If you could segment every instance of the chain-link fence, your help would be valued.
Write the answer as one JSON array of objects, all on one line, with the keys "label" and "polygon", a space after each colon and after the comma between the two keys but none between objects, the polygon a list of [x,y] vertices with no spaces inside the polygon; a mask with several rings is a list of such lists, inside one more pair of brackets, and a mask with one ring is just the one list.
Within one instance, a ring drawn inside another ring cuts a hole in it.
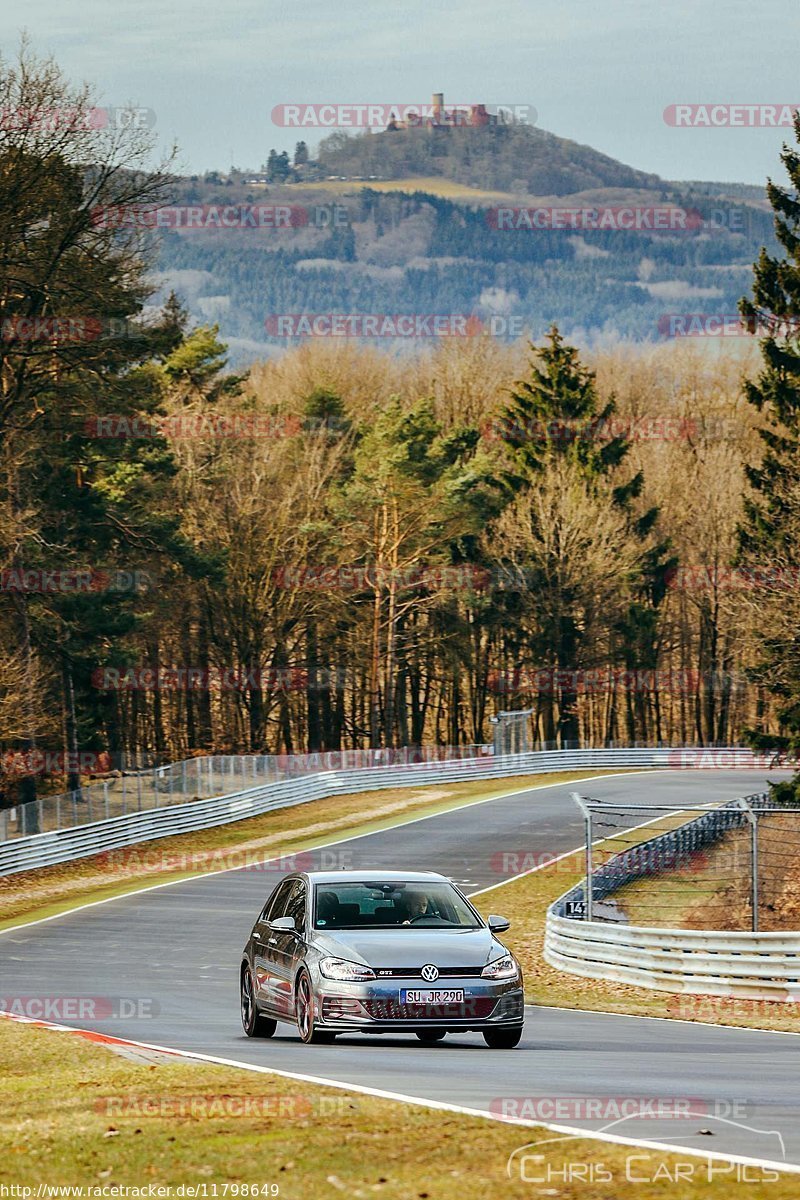
[{"label": "chain-link fence", "polygon": [[773,806],[767,793],[718,804],[672,808],[649,805],[617,805],[574,795],[584,815],[586,872],[593,884],[590,891],[582,883],[559,901],[559,915],[602,922],[677,929],[780,931],[800,928],[800,808]]},{"label": "chain-link fence", "polygon": [[145,770],[117,772],[105,779],[85,784],[79,790],[48,796],[0,812],[0,841],[42,832],[47,832],[85,825],[100,820],[232,793],[257,785],[277,782],[327,770],[336,770],[410,763],[472,759],[491,755],[492,747],[486,744],[456,747],[447,746],[354,750],[293,755],[207,755]]}]

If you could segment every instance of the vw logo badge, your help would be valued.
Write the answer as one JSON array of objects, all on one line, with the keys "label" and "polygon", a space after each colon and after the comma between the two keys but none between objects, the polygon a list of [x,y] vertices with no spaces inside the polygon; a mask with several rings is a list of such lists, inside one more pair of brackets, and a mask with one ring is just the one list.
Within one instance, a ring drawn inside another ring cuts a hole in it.
[{"label": "vw logo badge", "polygon": [[421,971],[422,978],[427,982],[432,982],[439,978],[439,970],[434,964],[425,964]]}]

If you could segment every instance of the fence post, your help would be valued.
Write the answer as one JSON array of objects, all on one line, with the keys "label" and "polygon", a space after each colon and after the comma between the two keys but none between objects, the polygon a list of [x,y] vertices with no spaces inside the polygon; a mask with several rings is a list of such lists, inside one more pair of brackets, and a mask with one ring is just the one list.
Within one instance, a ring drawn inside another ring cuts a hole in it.
[{"label": "fence post", "polygon": [[585,909],[585,920],[589,921],[593,920],[593,885],[592,820],[591,810],[585,800],[576,792],[572,792],[571,796],[583,813],[585,828],[585,857],[586,883],[584,891]]},{"label": "fence post", "polygon": [[183,799],[186,800],[188,792],[187,775],[187,763],[185,759],[181,763],[182,771],[182,789]]},{"label": "fence post", "polygon": [[758,932],[759,924],[759,868],[758,821],[757,814],[747,799],[741,798],[739,802],[740,807],[744,810],[751,825],[751,896],[752,918],[751,928],[753,932]]}]

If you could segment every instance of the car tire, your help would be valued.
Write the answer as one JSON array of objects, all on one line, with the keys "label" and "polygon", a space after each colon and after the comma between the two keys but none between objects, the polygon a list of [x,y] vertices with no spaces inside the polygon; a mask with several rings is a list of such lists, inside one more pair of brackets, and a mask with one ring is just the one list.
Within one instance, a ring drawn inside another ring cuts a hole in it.
[{"label": "car tire", "polygon": [[511,1049],[517,1046],[521,1039],[523,1030],[522,1027],[505,1029],[501,1028],[491,1029],[487,1029],[483,1031],[483,1037],[488,1047],[494,1049]]},{"label": "car tire", "polygon": [[298,1031],[303,1042],[309,1044],[329,1044],[333,1042],[336,1036],[335,1032],[315,1028],[313,1006],[313,994],[310,979],[306,971],[302,971],[297,979],[295,991],[295,1012]]},{"label": "car tire", "polygon": [[434,1044],[440,1042],[446,1037],[447,1031],[440,1029],[426,1029],[416,1031],[416,1037],[422,1042],[426,1044]]},{"label": "car tire", "polygon": [[249,1037],[271,1038],[277,1029],[277,1021],[260,1014],[257,1009],[254,992],[252,975],[249,967],[243,967],[241,974],[240,988],[241,1002],[241,1015],[244,1032]]}]

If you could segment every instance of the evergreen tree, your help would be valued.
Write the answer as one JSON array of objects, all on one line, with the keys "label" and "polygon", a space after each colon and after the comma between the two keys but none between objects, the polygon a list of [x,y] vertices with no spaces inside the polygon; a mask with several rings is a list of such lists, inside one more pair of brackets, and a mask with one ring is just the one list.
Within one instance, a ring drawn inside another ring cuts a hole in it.
[{"label": "evergreen tree", "polygon": [[[630,444],[609,425],[617,408],[613,398],[601,407],[594,374],[581,364],[577,350],[566,344],[554,325],[533,364],[529,380],[519,382],[498,422],[498,432],[508,448],[513,466],[501,480],[510,498],[539,489],[548,470],[555,467],[582,481],[589,499],[600,510],[609,503],[626,517],[631,540],[639,544],[638,568],[634,578],[619,578],[619,592],[630,599],[613,624],[610,651],[622,657],[626,668],[654,668],[657,655],[657,624],[654,611],[665,595],[667,571],[675,563],[666,558],[667,545],[652,538],[658,515],[658,508],[636,511],[644,480],[640,471],[621,483],[616,475],[628,452]],[[538,565],[525,573],[522,588],[531,590],[538,628],[528,649],[536,665],[548,665],[557,670],[552,694],[540,700],[546,740],[557,739],[563,744],[579,742],[578,707],[574,672],[581,666],[589,634],[579,588],[563,568],[570,550],[540,529],[531,529],[536,540],[551,547]],[[635,697],[627,695],[628,722],[632,726]],[[531,523],[542,520],[542,512],[530,507]],[[557,696],[559,713],[558,727],[554,724],[553,701]],[[513,650],[517,655],[523,649],[518,643]]]},{"label": "evergreen tree", "polygon": [[[774,568],[775,583],[766,590],[769,616],[760,633],[761,660],[752,676],[778,698],[781,735],[767,735],[760,728],[747,731],[748,740],[755,746],[800,752],[800,610],[794,597],[800,572],[800,151],[785,144],[780,158],[789,178],[788,188],[767,180],[767,195],[773,210],[776,236],[785,255],[772,257],[764,247],[754,266],[752,297],[741,300],[740,310],[753,331],[766,330],[761,342],[762,368],[757,380],[746,385],[746,397],[764,418],[760,434],[763,447],[761,462],[746,469],[751,491],[744,501],[744,515],[739,531],[740,567]],[[795,117],[795,137],[800,144],[800,118]],[[793,786],[800,796],[800,776]],[[767,571],[759,571],[759,578],[768,579]]]}]

